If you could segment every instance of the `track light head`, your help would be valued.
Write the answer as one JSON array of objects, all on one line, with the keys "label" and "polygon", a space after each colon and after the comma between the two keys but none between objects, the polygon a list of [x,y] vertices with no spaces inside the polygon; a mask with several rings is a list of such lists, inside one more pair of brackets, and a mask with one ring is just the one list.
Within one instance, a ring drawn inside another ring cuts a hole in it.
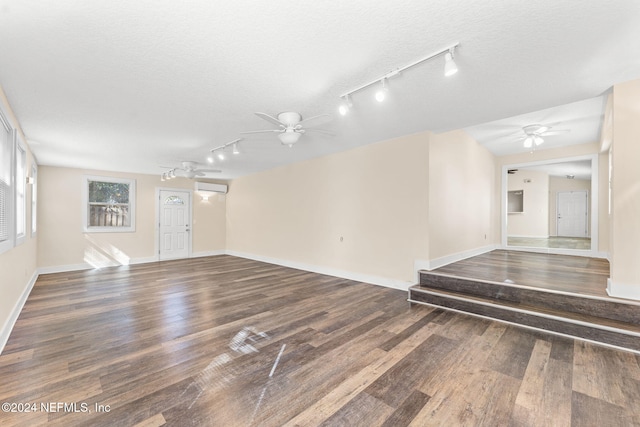
[{"label": "track light head", "polygon": [[347,114],[352,106],[352,105],[349,94],[342,96],[342,101],[338,109],[339,113],[343,116]]},{"label": "track light head", "polygon": [[240,150],[239,150],[237,142],[234,142],[232,146],[232,152],[235,156],[236,155],[240,154]]},{"label": "track light head", "polygon": [[210,154],[207,158],[207,162],[210,163],[210,164],[214,162],[214,157],[211,155]]},{"label": "track light head", "polygon": [[220,161],[223,161],[225,159],[225,155],[223,151],[220,151],[217,156]]},{"label": "track light head", "polygon": [[383,102],[385,99],[388,91],[386,85],[386,77],[381,80],[382,87],[381,89],[377,91],[375,95],[375,99],[379,102]]},{"label": "track light head", "polygon": [[458,72],[458,68],[453,58],[453,54],[454,50],[452,47],[445,55],[445,58],[444,75],[448,77],[453,75],[457,73]]}]

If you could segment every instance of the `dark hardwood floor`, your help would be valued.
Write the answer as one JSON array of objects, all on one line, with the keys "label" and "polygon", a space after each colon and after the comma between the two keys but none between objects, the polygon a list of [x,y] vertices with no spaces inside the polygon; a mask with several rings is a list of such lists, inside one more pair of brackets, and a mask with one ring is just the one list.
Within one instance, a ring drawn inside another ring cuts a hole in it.
[{"label": "dark hardwood floor", "polygon": [[500,250],[495,250],[437,268],[433,272],[477,279],[513,283],[520,285],[593,296],[606,297],[607,280],[610,274],[609,263],[606,259],[516,251]]},{"label": "dark hardwood floor", "polygon": [[6,402],[0,415],[0,426],[54,425],[59,426],[160,426],[315,426],[458,426],[619,426],[640,425],[640,355],[608,348],[429,307],[409,304],[405,292],[228,256],[212,257],[40,276],[0,358],[0,402]]}]

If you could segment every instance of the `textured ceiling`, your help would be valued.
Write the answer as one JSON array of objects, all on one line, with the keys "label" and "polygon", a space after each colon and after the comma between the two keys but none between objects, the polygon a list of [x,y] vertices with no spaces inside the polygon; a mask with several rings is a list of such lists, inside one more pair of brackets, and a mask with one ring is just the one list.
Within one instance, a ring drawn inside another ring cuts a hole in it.
[{"label": "textured ceiling", "polygon": [[[270,128],[270,124],[252,114],[259,111],[274,115],[282,111],[297,111],[306,117],[328,112],[334,117],[322,127],[333,131],[334,137],[306,133],[292,149],[282,146],[274,134],[248,136],[242,143],[243,154],[214,167],[224,170],[219,178],[229,178],[394,137],[429,130],[437,132],[466,128],[568,104],[599,97],[615,83],[640,78],[640,2],[634,0],[603,2],[577,0],[497,1],[408,0],[393,2],[349,1],[172,1],[0,0],[0,82],[23,128],[26,138],[41,164],[146,173],[161,173],[160,165],[178,165],[181,160],[203,161],[210,149],[237,138],[241,131]],[[427,61],[389,80],[389,99],[379,104],[372,100],[374,87],[353,94],[354,109],[344,118],[336,113],[339,95],[455,42],[461,42],[455,56],[460,72],[449,78],[443,77],[443,58]],[[495,136],[516,132],[522,124],[518,120],[500,122]],[[587,142],[597,140],[592,120]],[[570,135],[580,134],[576,117]],[[495,152],[490,139],[481,141]]]}]

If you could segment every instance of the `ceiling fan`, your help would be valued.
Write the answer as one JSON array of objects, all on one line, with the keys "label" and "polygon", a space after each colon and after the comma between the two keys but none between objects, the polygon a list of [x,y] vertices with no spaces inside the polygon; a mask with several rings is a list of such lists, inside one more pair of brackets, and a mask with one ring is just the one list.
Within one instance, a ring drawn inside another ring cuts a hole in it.
[{"label": "ceiling fan", "polygon": [[330,116],[327,114],[323,114],[303,119],[300,113],[294,112],[281,112],[275,117],[265,113],[255,112],[257,116],[277,126],[279,129],[272,129],[240,132],[243,134],[260,133],[277,132],[281,143],[290,147],[298,141],[301,135],[308,131],[320,132],[329,135],[333,134],[325,130],[313,128],[306,128],[302,125],[316,119]]},{"label": "ceiling fan", "polygon": [[182,167],[170,167],[162,166],[162,167],[171,169],[169,171],[162,174],[162,179],[164,180],[173,178],[177,176],[180,176],[192,179],[196,177],[201,177],[206,175],[206,173],[220,173],[222,170],[213,169],[199,168],[200,163],[193,161],[182,161],[181,164]]},{"label": "ceiling fan", "polygon": [[543,137],[548,136],[566,133],[571,131],[567,129],[557,130],[551,130],[552,126],[547,125],[535,124],[527,125],[522,128],[525,135],[519,140],[523,140],[524,146],[526,148],[531,148],[535,149],[535,147],[543,143],[544,141]]}]

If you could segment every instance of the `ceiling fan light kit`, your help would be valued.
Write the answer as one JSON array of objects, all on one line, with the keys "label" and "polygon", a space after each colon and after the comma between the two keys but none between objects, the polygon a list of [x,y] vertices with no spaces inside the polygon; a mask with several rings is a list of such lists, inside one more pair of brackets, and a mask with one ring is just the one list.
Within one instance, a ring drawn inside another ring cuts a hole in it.
[{"label": "ceiling fan light kit", "polygon": [[531,152],[535,151],[535,148],[540,145],[544,142],[543,136],[549,136],[569,132],[569,130],[567,129],[551,131],[552,126],[548,126],[539,124],[530,124],[532,125],[527,125],[522,128],[525,135],[523,143],[524,148],[531,149]]},{"label": "ceiling fan light kit", "polygon": [[400,68],[393,70],[381,77],[364,84],[339,96],[343,100],[338,108],[339,113],[343,116],[347,114],[352,107],[350,99],[352,94],[378,83],[382,83],[382,89],[378,90],[375,95],[375,99],[379,102],[383,102],[386,97],[387,87],[386,83],[389,78],[393,77],[406,70],[421,63],[441,55],[445,53],[444,75],[448,77],[458,73],[458,68],[454,60],[454,51],[461,43],[457,42],[440,50]]},{"label": "ceiling fan light kit", "polygon": [[278,133],[278,137],[282,144],[290,147],[300,139],[301,135],[305,134],[307,130],[325,133],[330,133],[321,129],[311,128],[304,128],[305,123],[318,118],[324,117],[328,117],[328,114],[323,114],[303,119],[300,113],[294,112],[281,112],[276,117],[260,112],[255,112],[257,116],[269,122],[278,126],[278,129],[270,129],[240,132],[244,134],[263,133]]}]

